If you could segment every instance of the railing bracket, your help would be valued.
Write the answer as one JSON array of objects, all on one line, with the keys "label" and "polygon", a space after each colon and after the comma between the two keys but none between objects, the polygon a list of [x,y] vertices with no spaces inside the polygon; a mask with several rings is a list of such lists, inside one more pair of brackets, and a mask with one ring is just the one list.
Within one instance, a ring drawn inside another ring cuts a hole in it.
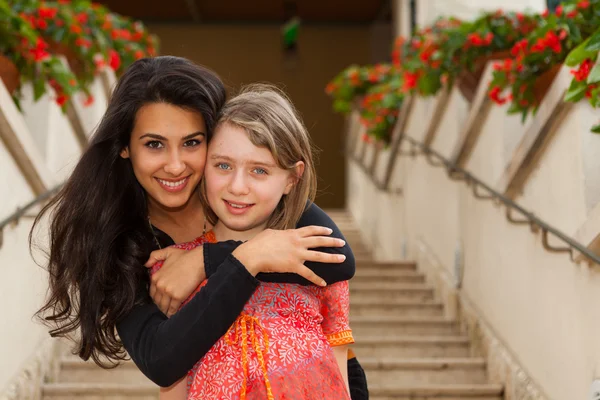
[{"label": "railing bracket", "polygon": [[542,239],[543,245],[545,249],[551,252],[559,253],[566,252],[572,254],[572,248],[570,247],[558,247],[550,245],[548,239],[548,230],[544,229],[542,229],[542,234],[543,232]]},{"label": "railing bracket", "polygon": [[496,197],[493,195],[483,195],[478,192],[478,187],[480,186],[476,183],[478,182],[471,182],[473,183],[472,187],[472,191],[474,196],[479,199],[493,199]]}]

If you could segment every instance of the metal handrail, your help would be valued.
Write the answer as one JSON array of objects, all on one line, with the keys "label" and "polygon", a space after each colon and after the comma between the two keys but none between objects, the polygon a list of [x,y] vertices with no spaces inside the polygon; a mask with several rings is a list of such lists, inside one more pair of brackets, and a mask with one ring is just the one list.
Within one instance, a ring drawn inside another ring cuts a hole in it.
[{"label": "metal handrail", "polygon": [[2,247],[3,241],[3,233],[5,227],[11,224],[17,224],[22,217],[25,216],[26,212],[37,205],[49,199],[53,196],[64,186],[60,184],[38,196],[34,199],[22,207],[18,207],[15,212],[0,222],[0,248]]},{"label": "metal handrail", "polygon": [[[452,180],[464,180],[468,185],[472,185],[473,195],[480,199],[488,199],[502,203],[507,206],[506,217],[508,221],[514,224],[529,224],[532,230],[538,229],[542,230],[543,238],[542,242],[545,249],[552,252],[568,252],[571,260],[574,261],[573,250],[577,251],[590,260],[600,265],[600,257],[583,245],[562,232],[541,220],[532,213],[526,210],[513,201],[489,186],[482,181],[421,142],[403,134],[400,140],[405,140],[411,143],[411,145],[419,149],[429,163],[435,166],[444,166]],[[550,245],[548,241],[548,235],[549,233],[566,243],[569,247],[558,247]],[[525,219],[516,219],[511,216],[511,211],[515,211],[525,217]],[[482,195],[478,190],[479,186],[488,193]],[[417,151],[409,153],[414,156],[418,155]]]}]

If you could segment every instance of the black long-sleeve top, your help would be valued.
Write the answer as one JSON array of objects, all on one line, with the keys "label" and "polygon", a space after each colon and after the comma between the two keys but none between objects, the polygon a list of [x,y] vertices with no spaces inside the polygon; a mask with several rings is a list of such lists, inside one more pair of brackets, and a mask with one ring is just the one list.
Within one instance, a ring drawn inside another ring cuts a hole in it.
[{"label": "black long-sleeve top", "polygon": [[[204,264],[208,282],[195,297],[170,318],[166,317],[152,301],[146,291],[140,294],[144,299],[144,304],[137,306],[123,319],[117,323],[117,330],[126,350],[140,370],[151,380],[159,386],[166,387],[170,386],[179,380],[195,365],[226,332],[242,311],[244,306],[259,285],[259,281],[288,283],[311,284],[298,274],[278,273],[258,274],[255,279],[231,253],[242,243],[230,241],[204,245]],[[321,248],[315,249],[328,253],[337,253],[346,255],[346,260],[340,264],[326,264],[307,262],[305,265],[330,284],[349,279],[355,274],[355,259],[348,244],[341,248]],[[326,213],[310,202],[296,227],[315,225],[328,227],[333,230],[332,237],[343,238],[342,233]],[[162,248],[175,244],[173,240],[163,232],[157,231],[157,237]]]}]

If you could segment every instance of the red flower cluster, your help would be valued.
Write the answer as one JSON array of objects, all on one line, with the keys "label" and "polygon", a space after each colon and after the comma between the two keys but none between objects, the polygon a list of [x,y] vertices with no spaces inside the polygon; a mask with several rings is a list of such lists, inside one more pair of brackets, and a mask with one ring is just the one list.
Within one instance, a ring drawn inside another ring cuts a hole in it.
[{"label": "red flower cluster", "polygon": [[36,40],[35,45],[32,47],[27,39],[22,39],[22,43],[24,50],[24,56],[32,59],[36,62],[41,62],[45,61],[49,59],[51,55],[47,50],[49,46],[40,36]]},{"label": "red flower cluster", "polygon": [[522,58],[524,55],[527,49],[528,45],[528,40],[526,39],[521,39],[521,40],[515,43],[511,50],[511,55],[514,57],[518,57]]},{"label": "red flower cluster", "polygon": [[502,89],[498,86],[494,86],[488,93],[489,97],[496,103],[501,105],[502,104],[507,103],[505,102],[509,99],[506,97],[502,97],[501,95]]},{"label": "red flower cluster", "polygon": [[578,9],[583,10],[589,8],[590,6],[591,5],[589,0],[582,0],[578,2],[577,7]]},{"label": "red flower cluster", "polygon": [[562,50],[562,45],[561,41],[565,39],[568,35],[565,30],[561,30],[558,35],[553,31],[548,31],[544,37],[537,40],[535,44],[531,48],[531,52],[543,52],[547,49],[551,49],[555,53],[559,54]]},{"label": "red flower cluster", "polygon": [[121,61],[119,53],[113,49],[112,48],[109,52],[109,58],[108,62],[110,67],[115,71],[117,71],[121,65]]},{"label": "red flower cluster", "polygon": [[522,72],[524,68],[522,63],[520,60],[516,59],[517,60],[509,59],[505,59],[502,63],[498,63],[494,64],[494,69],[498,71],[506,71],[504,72],[510,73],[511,71]]},{"label": "red flower cluster", "polygon": [[403,86],[402,88],[403,92],[407,92],[415,88],[417,85],[418,80],[420,76],[420,72],[418,71],[413,73],[408,71],[405,71],[403,77]]},{"label": "red flower cluster", "polygon": [[593,66],[593,62],[592,60],[588,58],[582,62],[577,70],[574,69],[570,71],[572,75],[574,75],[575,80],[579,82],[586,81]]},{"label": "red flower cluster", "polygon": [[494,36],[492,32],[488,32],[485,36],[486,37],[481,36],[479,33],[475,32],[476,33],[470,33],[467,37],[467,44],[473,46],[477,47],[488,46],[492,43]]}]

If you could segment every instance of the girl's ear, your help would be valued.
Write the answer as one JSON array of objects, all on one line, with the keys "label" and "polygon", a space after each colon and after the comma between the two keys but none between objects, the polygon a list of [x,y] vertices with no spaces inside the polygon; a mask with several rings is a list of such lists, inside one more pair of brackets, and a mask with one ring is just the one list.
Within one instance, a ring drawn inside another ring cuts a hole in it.
[{"label": "girl's ear", "polygon": [[302,161],[298,161],[290,172],[288,179],[288,183],[285,188],[284,194],[286,195],[290,193],[292,189],[298,182],[302,178],[305,168],[305,163]]},{"label": "girl's ear", "polygon": [[129,149],[127,145],[126,147],[121,150],[120,155],[121,157],[125,159],[130,158]]}]

